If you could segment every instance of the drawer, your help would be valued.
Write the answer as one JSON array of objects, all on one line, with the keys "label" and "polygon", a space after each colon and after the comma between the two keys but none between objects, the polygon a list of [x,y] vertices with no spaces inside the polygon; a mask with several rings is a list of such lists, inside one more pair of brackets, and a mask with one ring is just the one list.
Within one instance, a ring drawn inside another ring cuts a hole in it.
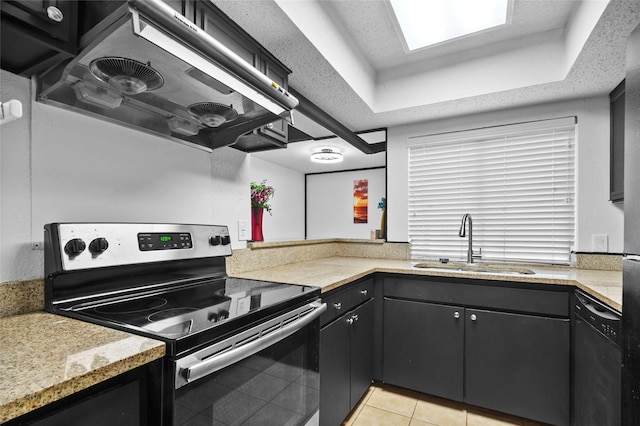
[{"label": "drawer", "polygon": [[367,300],[373,297],[373,279],[369,279],[364,281],[356,283],[347,291],[351,291],[351,306],[354,307]]},{"label": "drawer", "polygon": [[368,279],[351,283],[322,295],[322,301],[327,304],[327,309],[320,318],[321,326],[348,312],[360,304],[373,297],[373,279]]},{"label": "drawer", "polygon": [[322,294],[322,302],[327,303],[327,310],[321,315],[320,320],[321,326],[333,320],[348,311],[351,304],[351,292],[347,289],[340,289],[328,292],[326,296]]},{"label": "drawer", "polygon": [[384,296],[407,299],[442,303],[472,307],[489,308],[528,313],[569,317],[569,293],[565,291],[563,286],[557,285],[558,291],[531,288],[531,283],[508,283],[485,280],[445,278],[433,279],[385,278],[384,285]]}]

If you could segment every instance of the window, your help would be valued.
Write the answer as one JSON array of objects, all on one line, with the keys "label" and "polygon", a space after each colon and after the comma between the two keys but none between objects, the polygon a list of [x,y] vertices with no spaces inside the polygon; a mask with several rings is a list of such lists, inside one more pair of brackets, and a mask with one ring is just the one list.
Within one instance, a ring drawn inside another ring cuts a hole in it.
[{"label": "window", "polygon": [[507,23],[509,2],[508,0],[412,0],[390,0],[391,7],[401,34],[409,50],[411,51],[474,33],[494,28]]},{"label": "window", "polygon": [[474,254],[481,250],[482,260],[523,261],[550,263],[569,263],[575,228],[575,117],[565,118],[412,138],[408,141],[409,155],[409,231],[412,259],[435,258],[466,259],[467,237],[461,239],[458,234],[463,214],[469,212],[473,221],[473,240]]}]

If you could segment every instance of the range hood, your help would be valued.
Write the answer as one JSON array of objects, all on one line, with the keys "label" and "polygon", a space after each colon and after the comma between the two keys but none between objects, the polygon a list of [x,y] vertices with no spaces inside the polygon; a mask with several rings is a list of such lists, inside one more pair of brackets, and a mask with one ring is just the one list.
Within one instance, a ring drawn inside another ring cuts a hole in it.
[{"label": "range hood", "polygon": [[107,17],[81,39],[80,53],[71,60],[48,70],[37,78],[37,100],[76,111],[136,129],[171,138],[183,143],[208,150],[235,144],[239,136],[279,119],[291,122],[291,112],[298,104],[298,100],[287,91],[161,0],[128,0],[126,4]]}]

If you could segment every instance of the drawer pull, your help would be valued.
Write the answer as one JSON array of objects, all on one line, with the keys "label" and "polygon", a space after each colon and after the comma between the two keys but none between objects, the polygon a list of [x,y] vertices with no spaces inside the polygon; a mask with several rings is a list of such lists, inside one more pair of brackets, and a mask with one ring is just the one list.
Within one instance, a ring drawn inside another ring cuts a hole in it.
[{"label": "drawer pull", "polygon": [[460,314],[457,310],[454,314],[454,318],[457,319],[461,318],[460,317]]},{"label": "drawer pull", "polygon": [[368,292],[368,290],[366,289],[362,290],[360,292],[363,296],[367,296]]},{"label": "drawer pull", "polygon": [[342,304],[339,302],[335,302],[337,303],[333,303],[335,304],[333,305],[336,310],[340,310],[342,308]]},{"label": "drawer pull", "polygon": [[477,316],[475,314],[471,314],[470,317],[471,321],[475,321],[477,320]]}]

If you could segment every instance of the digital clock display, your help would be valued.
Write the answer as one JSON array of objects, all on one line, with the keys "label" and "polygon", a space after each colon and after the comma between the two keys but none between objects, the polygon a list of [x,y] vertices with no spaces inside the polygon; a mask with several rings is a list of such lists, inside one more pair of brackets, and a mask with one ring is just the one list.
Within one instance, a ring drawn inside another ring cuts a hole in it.
[{"label": "digital clock display", "polygon": [[193,242],[190,233],[184,232],[179,232],[177,233],[138,233],[138,246],[141,251],[169,250],[178,249],[191,249],[193,246]]}]

